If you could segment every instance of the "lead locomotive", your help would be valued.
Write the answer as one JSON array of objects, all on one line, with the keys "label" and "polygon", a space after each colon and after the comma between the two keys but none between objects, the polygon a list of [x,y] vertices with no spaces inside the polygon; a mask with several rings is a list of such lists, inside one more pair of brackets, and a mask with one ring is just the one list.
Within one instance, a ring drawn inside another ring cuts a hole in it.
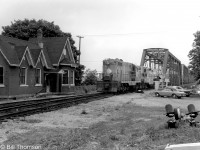
[{"label": "lead locomotive", "polygon": [[123,60],[119,59],[106,59],[104,60],[103,61],[103,68],[102,79],[101,81],[97,81],[97,91],[102,92],[107,92],[118,93],[130,91],[136,91],[140,89],[150,88],[150,87],[154,88],[154,80],[156,77],[157,70],[153,70],[145,67],[139,66],[136,65],[131,63],[125,62]]}]

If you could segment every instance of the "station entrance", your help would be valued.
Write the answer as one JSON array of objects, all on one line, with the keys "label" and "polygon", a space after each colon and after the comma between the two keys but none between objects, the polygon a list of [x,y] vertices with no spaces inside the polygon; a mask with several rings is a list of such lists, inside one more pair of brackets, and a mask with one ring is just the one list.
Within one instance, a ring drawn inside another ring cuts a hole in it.
[{"label": "station entrance", "polygon": [[56,73],[47,73],[44,75],[45,79],[46,90],[47,94],[49,92],[61,92],[62,80],[62,74]]}]

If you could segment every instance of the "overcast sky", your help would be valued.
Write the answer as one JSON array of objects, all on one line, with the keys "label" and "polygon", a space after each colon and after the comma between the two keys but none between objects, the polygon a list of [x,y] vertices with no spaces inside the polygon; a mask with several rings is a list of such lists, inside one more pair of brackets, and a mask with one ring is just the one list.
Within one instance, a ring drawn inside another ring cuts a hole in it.
[{"label": "overcast sky", "polygon": [[[120,58],[127,62],[131,62],[140,65],[143,49],[150,48],[166,48],[178,58],[183,64],[188,65],[189,61],[187,55],[192,48],[192,44],[194,40],[193,34],[200,29],[200,0],[0,0],[0,27],[10,25],[12,21],[20,19],[43,19],[51,22],[54,21],[54,24],[59,25],[63,32],[70,32],[76,42],[76,46],[78,47],[78,40],[77,35],[85,36],[83,37],[81,45],[81,63],[87,67],[85,68],[95,69],[98,71],[102,71],[102,60],[106,58]],[[0,28],[0,32],[2,32],[2,28]]]}]

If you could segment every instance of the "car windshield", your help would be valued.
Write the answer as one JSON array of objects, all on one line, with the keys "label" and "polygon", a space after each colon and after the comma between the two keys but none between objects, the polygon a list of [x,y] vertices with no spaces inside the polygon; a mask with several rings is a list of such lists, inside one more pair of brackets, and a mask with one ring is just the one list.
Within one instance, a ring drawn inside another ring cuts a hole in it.
[{"label": "car windshield", "polygon": [[173,91],[178,91],[174,88],[170,88],[168,87],[164,89],[166,90]]}]

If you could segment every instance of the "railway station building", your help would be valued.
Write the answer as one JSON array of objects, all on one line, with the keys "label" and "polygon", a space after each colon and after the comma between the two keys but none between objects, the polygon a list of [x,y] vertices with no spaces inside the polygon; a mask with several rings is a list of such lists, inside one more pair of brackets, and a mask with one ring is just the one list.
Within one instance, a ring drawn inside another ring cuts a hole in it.
[{"label": "railway station building", "polygon": [[68,37],[51,37],[47,38],[43,37],[41,30],[38,29],[37,38],[33,38],[28,41],[22,40],[16,38],[0,35],[0,98],[10,98],[25,95],[23,96],[33,95],[37,93],[55,92],[65,92],[70,86],[74,86],[76,64],[74,58],[70,43]]}]

